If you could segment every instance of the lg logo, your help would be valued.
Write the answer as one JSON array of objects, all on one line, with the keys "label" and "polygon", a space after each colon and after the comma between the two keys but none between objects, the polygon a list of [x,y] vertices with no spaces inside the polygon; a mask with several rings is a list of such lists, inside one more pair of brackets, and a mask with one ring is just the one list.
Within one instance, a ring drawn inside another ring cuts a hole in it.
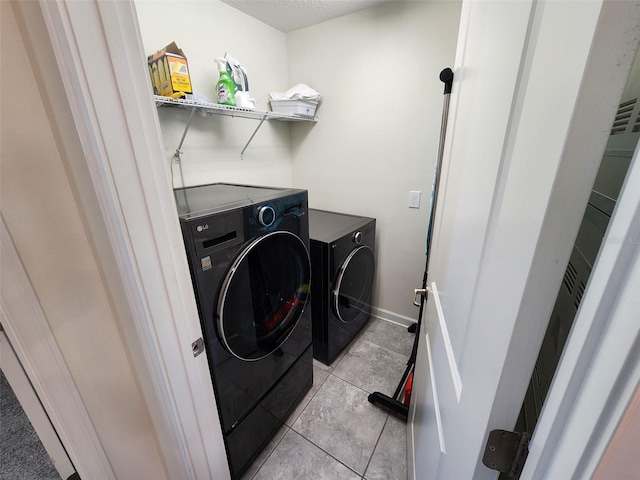
[{"label": "lg logo", "polygon": [[208,224],[204,224],[206,225],[198,225],[197,228],[196,228],[198,232],[201,232],[208,229],[209,228]]}]

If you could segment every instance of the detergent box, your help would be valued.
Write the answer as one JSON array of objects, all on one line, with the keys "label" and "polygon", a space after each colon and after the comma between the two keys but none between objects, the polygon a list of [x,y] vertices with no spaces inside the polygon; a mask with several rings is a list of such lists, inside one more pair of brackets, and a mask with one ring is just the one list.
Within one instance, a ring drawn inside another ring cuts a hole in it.
[{"label": "detergent box", "polygon": [[192,93],[192,89],[187,60],[181,49],[177,47],[176,43],[174,41],[154,54],[148,57],[148,64],[150,76],[154,94],[164,96],[176,98]]}]

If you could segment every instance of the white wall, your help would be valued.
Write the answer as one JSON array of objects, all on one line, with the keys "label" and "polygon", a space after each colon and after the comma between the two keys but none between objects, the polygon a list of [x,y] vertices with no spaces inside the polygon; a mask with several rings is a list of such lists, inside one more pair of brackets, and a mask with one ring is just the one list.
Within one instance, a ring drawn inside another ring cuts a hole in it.
[{"label": "white wall", "polygon": [[[396,1],[292,32],[286,35],[220,2],[172,2],[136,1],[140,29],[146,51],[150,54],[174,40],[188,58],[195,92],[212,98],[217,75],[213,58],[227,51],[248,68],[250,88],[259,108],[268,109],[267,92],[282,91],[299,82],[309,84],[324,96],[318,111],[320,122],[283,124],[275,121],[262,126],[241,161],[239,153],[256,126],[252,120],[196,117],[184,143],[183,168],[186,185],[218,181],[290,186],[309,189],[311,207],[376,217],[378,271],[373,303],[390,319],[413,320],[417,315],[412,293],[421,284],[424,262],[426,229],[433,170],[437,154],[444,88],[438,77],[441,70],[453,64],[461,2]],[[189,113],[161,107],[159,112],[168,160],[178,143]],[[422,191],[421,209],[407,208],[409,190]],[[192,21],[175,22],[177,11]],[[175,185],[179,185],[179,169],[174,166]]]},{"label": "white wall", "polygon": [[[289,89],[287,75],[286,35],[217,0],[209,1],[163,1],[135,0],[141,34],[146,54],[150,55],[173,41],[182,49],[189,63],[193,92],[214,100],[215,85],[219,77],[214,58],[228,53],[244,65],[248,73],[250,91],[258,109],[268,110],[268,92]],[[259,123],[254,120],[215,116],[206,118],[196,115],[188,132],[183,146],[182,165],[186,185],[195,185],[220,181],[264,185],[291,186],[292,181],[288,123],[276,121],[265,122],[249,146],[242,161],[239,154]],[[158,109],[168,161],[173,155],[185,128],[189,111],[165,107]],[[174,164],[174,186],[181,185],[179,168]]]},{"label": "white wall", "polygon": [[[324,99],[318,110],[320,122],[312,127],[305,124],[292,125],[292,149],[294,186],[309,189],[309,202],[311,207],[375,217],[377,221],[377,286],[374,296],[374,306],[416,320],[418,311],[412,304],[413,290],[421,285],[425,261],[425,243],[431,187],[439,140],[443,98],[443,83],[438,79],[442,68],[453,67],[461,4],[457,2],[396,1],[293,32],[287,36],[290,84],[304,82],[321,92]],[[409,190],[422,191],[421,209],[409,209],[407,205]]]},{"label": "white wall", "polygon": [[[2,69],[1,192],[2,215],[36,295],[116,476],[120,478],[167,478],[159,450],[156,434],[121,334],[112,298],[104,282],[104,272],[87,231],[85,213],[76,196],[77,190],[69,174],[67,157],[75,130],[73,124],[55,125],[50,101],[42,88],[44,81],[62,83],[59,77],[43,78],[43,73],[30,62],[29,41],[9,2],[2,2],[2,61],[11,65],[11,69]],[[3,285],[13,281],[3,268]],[[62,131],[70,142],[63,145],[60,135]],[[76,135],[75,148],[81,150]],[[23,340],[37,343],[33,338]],[[52,372],[38,372],[45,376]]]}]

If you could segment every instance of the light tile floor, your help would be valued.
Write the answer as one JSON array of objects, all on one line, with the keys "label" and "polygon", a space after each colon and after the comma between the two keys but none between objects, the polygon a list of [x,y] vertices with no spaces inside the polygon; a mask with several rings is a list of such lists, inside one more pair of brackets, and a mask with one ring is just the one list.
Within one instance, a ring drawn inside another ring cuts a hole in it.
[{"label": "light tile floor", "polygon": [[406,422],[385,409],[369,403],[367,399],[369,393],[376,391],[392,395],[406,367],[415,336],[407,332],[406,328],[383,320],[372,319],[332,365],[328,366],[314,360],[314,385],[283,427],[245,474],[241,480],[360,480],[403,480],[407,479],[406,454]]}]

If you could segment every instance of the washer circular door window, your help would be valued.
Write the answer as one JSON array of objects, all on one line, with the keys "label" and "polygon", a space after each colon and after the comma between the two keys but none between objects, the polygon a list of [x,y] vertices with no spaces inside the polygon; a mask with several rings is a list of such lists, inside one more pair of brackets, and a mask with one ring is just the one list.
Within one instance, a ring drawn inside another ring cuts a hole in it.
[{"label": "washer circular door window", "polygon": [[370,314],[370,300],[375,268],[375,259],[372,249],[367,246],[360,246],[352,251],[345,260],[338,271],[334,284],[333,297],[333,307],[336,315],[343,323],[350,323],[357,319]]},{"label": "washer circular door window", "polygon": [[259,360],[278,350],[294,330],[304,310],[308,297],[310,277],[310,261],[307,249],[303,241],[293,233],[282,231],[275,231],[256,238],[245,247],[236,257],[229,268],[221,285],[217,308],[217,323],[218,335],[229,352],[238,358],[249,361]]}]

